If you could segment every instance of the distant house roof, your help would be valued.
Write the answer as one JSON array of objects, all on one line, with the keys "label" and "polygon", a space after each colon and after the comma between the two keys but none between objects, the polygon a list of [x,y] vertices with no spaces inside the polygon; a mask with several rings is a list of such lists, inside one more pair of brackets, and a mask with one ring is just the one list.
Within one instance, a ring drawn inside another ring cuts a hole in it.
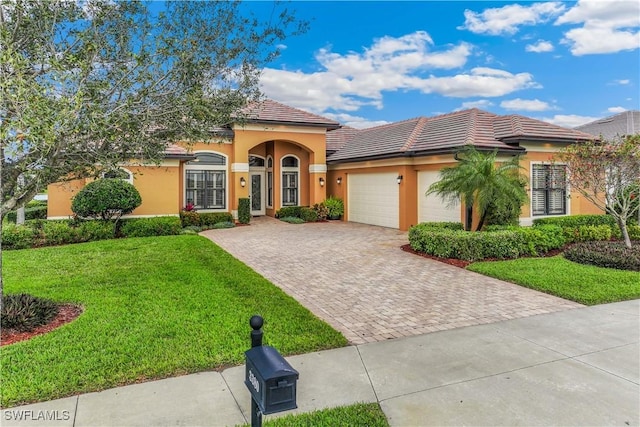
[{"label": "distant house roof", "polygon": [[604,118],[576,127],[575,129],[595,135],[600,136],[601,134],[603,138],[609,140],[617,136],[631,135],[640,133],[640,111],[636,110],[630,110],[608,117]]},{"label": "distant house roof", "polygon": [[524,148],[517,145],[520,140],[571,142],[593,140],[595,136],[579,131],[565,128],[537,120],[517,115],[501,116],[475,108],[429,118],[421,117],[361,130],[357,131],[340,141],[343,146],[327,158],[327,163],[335,163],[358,160],[410,156],[451,152],[464,145],[472,144],[479,148],[496,149],[502,152],[511,152],[515,154],[524,152]]},{"label": "distant house roof", "polygon": [[247,120],[251,122],[294,125],[321,127],[328,129],[336,129],[340,127],[340,123],[331,119],[288,106],[269,99],[268,99],[249,105],[243,112],[246,116]]},{"label": "distant house roof", "polygon": [[170,144],[165,148],[164,153],[164,157],[167,158],[176,159],[191,160],[195,158],[194,154],[189,153],[187,149],[175,144]]}]

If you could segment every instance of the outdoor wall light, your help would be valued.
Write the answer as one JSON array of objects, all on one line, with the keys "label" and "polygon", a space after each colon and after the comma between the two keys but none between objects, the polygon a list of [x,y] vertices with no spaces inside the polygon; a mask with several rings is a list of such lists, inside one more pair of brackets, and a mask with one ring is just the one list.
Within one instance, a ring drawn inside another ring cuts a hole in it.
[{"label": "outdoor wall light", "polygon": [[401,184],[402,180],[403,180],[403,176],[401,175],[400,174],[397,178],[397,184]]},{"label": "outdoor wall light", "polygon": [[244,188],[246,185],[246,181],[243,176],[242,178],[241,176],[240,181],[241,188],[242,187]]},{"label": "outdoor wall light", "polygon": [[320,177],[319,179],[319,183],[322,188],[325,184],[325,181],[323,177]]},{"label": "outdoor wall light", "polygon": [[340,185],[342,181],[342,177],[338,177],[337,180],[337,184]]}]

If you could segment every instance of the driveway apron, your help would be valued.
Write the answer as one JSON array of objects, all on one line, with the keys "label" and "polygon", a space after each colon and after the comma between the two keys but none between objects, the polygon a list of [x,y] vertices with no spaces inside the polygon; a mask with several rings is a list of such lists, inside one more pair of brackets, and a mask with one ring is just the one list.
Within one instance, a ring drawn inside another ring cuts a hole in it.
[{"label": "driveway apron", "polygon": [[524,317],[581,307],[579,304],[402,251],[400,247],[408,242],[406,232],[381,227],[335,221],[294,225],[282,222],[269,217],[252,218],[250,226],[206,231],[202,234],[281,288],[320,318],[344,334],[351,344],[360,344]]}]

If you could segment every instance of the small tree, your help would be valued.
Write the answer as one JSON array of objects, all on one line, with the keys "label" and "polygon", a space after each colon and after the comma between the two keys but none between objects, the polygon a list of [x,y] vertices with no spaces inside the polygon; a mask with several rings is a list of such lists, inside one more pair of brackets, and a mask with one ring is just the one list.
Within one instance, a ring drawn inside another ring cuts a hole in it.
[{"label": "small tree", "polygon": [[627,222],[637,210],[638,187],[640,189],[640,135],[636,134],[608,141],[593,141],[569,146],[556,156],[558,160],[565,163],[568,169],[568,181],[572,188],[577,191],[596,206],[614,217],[620,229],[626,246],[631,249],[631,243],[627,228]]},{"label": "small tree", "polygon": [[472,208],[477,208],[481,217],[476,230],[481,230],[491,212],[499,206],[516,205],[521,206],[527,199],[526,192],[521,184],[519,157],[514,157],[496,166],[497,158],[497,150],[489,153],[481,152],[471,145],[466,145],[455,155],[460,164],[442,169],[440,173],[440,181],[433,183],[425,194],[436,194],[451,205],[456,205],[462,199],[467,207],[467,218],[465,229],[469,231]]},{"label": "small tree", "polygon": [[72,211],[81,218],[99,218],[105,221],[113,219],[117,220],[122,216],[130,213],[142,203],[140,194],[132,184],[119,179],[109,178],[94,181],[85,186],[73,199],[72,204]]}]

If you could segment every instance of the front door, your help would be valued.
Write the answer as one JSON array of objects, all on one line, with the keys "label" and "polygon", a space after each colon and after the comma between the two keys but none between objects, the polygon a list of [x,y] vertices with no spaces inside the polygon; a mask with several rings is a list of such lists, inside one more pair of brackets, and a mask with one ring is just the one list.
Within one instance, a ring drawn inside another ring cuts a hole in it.
[{"label": "front door", "polygon": [[258,172],[250,171],[249,181],[250,181],[251,214],[254,216],[265,215],[265,202],[264,197],[265,191],[264,187],[265,185],[264,172],[262,171]]}]

